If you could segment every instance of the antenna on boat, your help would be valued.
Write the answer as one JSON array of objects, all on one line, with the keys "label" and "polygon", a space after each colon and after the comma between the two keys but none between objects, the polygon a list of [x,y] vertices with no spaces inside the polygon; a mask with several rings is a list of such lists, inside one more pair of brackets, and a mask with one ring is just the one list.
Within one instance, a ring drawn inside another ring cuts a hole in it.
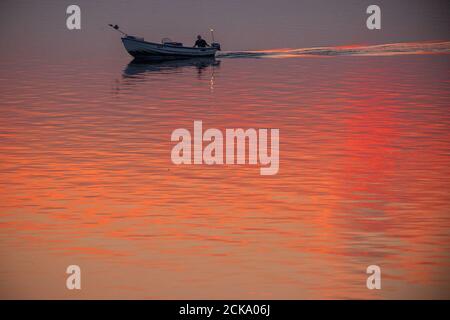
[{"label": "antenna on boat", "polygon": [[214,43],[215,42],[214,37],[214,29],[210,28],[211,35],[212,39],[212,43]]},{"label": "antenna on boat", "polygon": [[118,25],[116,24],[117,25],[108,24],[108,25],[125,36],[128,36],[126,33],[120,30]]},{"label": "antenna on boat", "polygon": [[215,48],[215,49],[220,51],[221,49],[221,48],[220,44],[215,42],[214,35],[214,29],[212,28],[210,28],[211,36],[212,38],[211,47]]}]

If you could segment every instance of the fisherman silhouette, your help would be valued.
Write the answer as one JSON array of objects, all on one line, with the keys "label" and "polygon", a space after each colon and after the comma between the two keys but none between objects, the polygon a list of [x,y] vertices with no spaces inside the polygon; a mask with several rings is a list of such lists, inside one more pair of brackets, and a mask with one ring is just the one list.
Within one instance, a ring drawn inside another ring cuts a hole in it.
[{"label": "fisherman silhouette", "polygon": [[202,48],[207,47],[209,46],[207,42],[203,39],[202,38],[199,34],[197,37],[196,43],[195,41],[194,47],[197,47]]}]

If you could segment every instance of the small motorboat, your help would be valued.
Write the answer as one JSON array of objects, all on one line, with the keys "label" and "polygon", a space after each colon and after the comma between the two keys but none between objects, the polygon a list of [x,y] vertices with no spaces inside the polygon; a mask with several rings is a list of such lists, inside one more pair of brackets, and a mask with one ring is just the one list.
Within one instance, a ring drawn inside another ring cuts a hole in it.
[{"label": "small motorboat", "polygon": [[[177,59],[203,57],[214,57],[217,51],[221,50],[220,44],[213,41],[210,47],[198,48],[182,46],[184,45],[178,42],[174,42],[167,38],[163,39],[161,43],[157,43],[144,41],[144,38],[129,35],[120,30],[117,25],[110,25],[110,26],[124,35],[121,39],[125,48],[130,55],[139,60],[152,60]],[[211,30],[212,36],[213,34],[213,30]]]}]

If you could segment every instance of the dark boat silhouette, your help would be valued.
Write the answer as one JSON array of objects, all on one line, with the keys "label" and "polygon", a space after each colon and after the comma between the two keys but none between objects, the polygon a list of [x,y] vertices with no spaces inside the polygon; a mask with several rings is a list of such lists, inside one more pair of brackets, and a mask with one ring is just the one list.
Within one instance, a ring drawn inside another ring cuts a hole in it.
[{"label": "dark boat silhouette", "polygon": [[183,46],[181,43],[171,42],[167,42],[157,43],[144,41],[142,38],[131,36],[121,37],[124,46],[128,53],[136,59],[149,60],[165,58],[163,59],[177,59],[199,57],[214,57],[220,47],[214,45],[213,43],[211,47],[197,48]]},{"label": "dark boat silhouette", "polygon": [[[199,57],[214,57],[217,51],[221,51],[221,47],[219,43],[213,41],[210,46],[204,47],[186,47],[181,43],[172,41],[166,37],[159,43],[145,41],[143,37],[132,36],[127,34],[121,30],[118,25],[108,25],[123,35],[121,39],[124,46],[127,52],[136,59],[143,60],[178,59],[187,59]],[[213,38],[214,40],[213,29],[210,29]]]}]

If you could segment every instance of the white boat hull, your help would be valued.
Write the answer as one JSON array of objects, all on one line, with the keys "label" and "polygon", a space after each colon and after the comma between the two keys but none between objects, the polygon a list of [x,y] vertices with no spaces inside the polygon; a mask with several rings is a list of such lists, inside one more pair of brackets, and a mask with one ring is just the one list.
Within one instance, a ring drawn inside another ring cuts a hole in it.
[{"label": "white boat hull", "polygon": [[178,59],[182,58],[205,57],[214,57],[217,50],[217,48],[211,47],[201,48],[197,48],[178,46],[167,44],[152,43],[137,39],[123,36],[122,41],[125,48],[130,55],[137,59]]}]

